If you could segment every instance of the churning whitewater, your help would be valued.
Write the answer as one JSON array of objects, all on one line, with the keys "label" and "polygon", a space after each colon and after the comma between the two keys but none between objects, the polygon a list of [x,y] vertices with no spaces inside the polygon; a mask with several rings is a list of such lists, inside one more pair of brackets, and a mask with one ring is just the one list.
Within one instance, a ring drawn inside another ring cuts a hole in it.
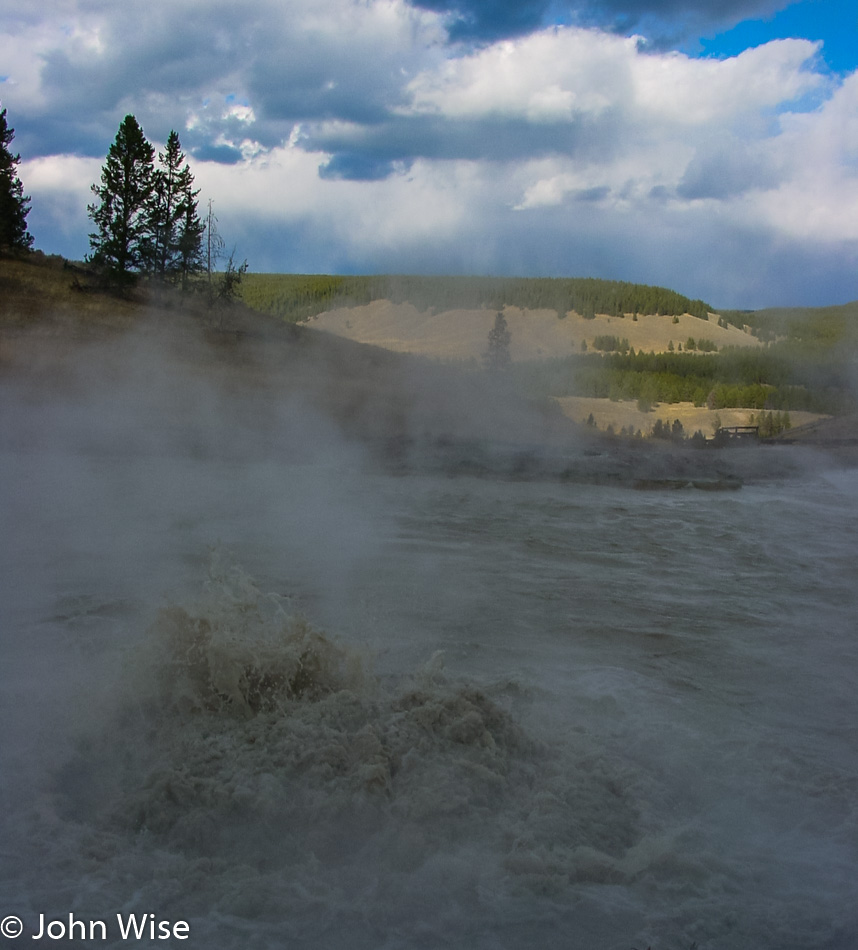
[{"label": "churning whitewater", "polygon": [[854,471],[827,468],[730,492],[638,492],[624,488],[496,478],[386,472],[304,405],[240,430],[240,453],[224,433],[189,450],[185,432],[158,439],[142,422],[135,399],[107,400],[88,391],[78,401],[28,398],[6,389],[2,478],[2,845],[0,911],[23,925],[9,947],[140,943],[207,948],[604,948],[844,950],[858,943],[858,700],[854,617],[858,484]]}]

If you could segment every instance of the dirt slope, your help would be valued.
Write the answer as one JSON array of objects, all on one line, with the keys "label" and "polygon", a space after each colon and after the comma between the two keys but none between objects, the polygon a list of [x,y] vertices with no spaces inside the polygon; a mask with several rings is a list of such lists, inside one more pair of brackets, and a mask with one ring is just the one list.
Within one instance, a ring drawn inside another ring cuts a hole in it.
[{"label": "dirt slope", "polygon": [[[511,357],[517,361],[566,356],[581,351],[582,341],[591,349],[597,336],[610,335],[626,340],[634,349],[652,352],[667,351],[670,342],[684,349],[689,337],[711,340],[719,349],[725,346],[760,346],[755,337],[735,327],[721,328],[713,315],[708,322],[687,314],[678,317],[653,315],[623,318],[600,315],[588,321],[572,311],[561,321],[554,310],[524,310],[507,306],[503,312],[512,336]],[[414,353],[446,360],[479,360],[486,348],[488,334],[495,320],[496,310],[419,311],[409,303],[397,304],[381,300],[362,306],[332,310],[312,318],[308,325],[360,342],[368,343],[398,352]]]}]

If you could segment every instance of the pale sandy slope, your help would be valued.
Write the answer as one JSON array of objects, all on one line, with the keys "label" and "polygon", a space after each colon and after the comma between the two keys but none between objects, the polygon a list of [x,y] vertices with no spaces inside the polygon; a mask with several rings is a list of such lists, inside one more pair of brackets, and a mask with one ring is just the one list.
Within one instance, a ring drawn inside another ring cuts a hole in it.
[{"label": "pale sandy slope", "polygon": [[[752,416],[760,414],[756,410],[744,408],[730,408],[715,410],[695,406],[691,403],[663,403],[653,406],[649,412],[641,412],[636,401],[621,401],[584,397],[563,397],[555,399],[566,416],[578,422],[584,423],[591,417],[597,429],[606,430],[609,426],[617,433],[628,427],[645,435],[650,433],[657,419],[661,419],[663,423],[671,424],[678,418],[687,436],[699,430],[710,439],[719,426],[743,426],[753,423]],[[792,427],[800,427],[827,417],[805,411],[791,411],[789,417]]]},{"label": "pale sandy slope", "polygon": [[[582,340],[591,349],[596,336],[611,335],[627,340],[635,350],[665,352],[670,341],[684,348],[689,337],[711,340],[719,349],[725,346],[759,346],[759,342],[747,332],[731,326],[726,329],[718,326],[715,315],[708,322],[686,314],[677,318],[653,315],[621,318],[601,315],[588,321],[573,312],[561,321],[554,310],[524,310],[508,306],[503,311],[511,336],[511,357],[516,361],[564,356],[581,351]],[[452,310],[434,314],[429,311],[418,311],[411,303],[397,304],[382,300],[363,306],[333,310],[311,318],[309,325],[356,341],[375,345],[399,352],[414,353],[447,360],[480,359],[486,349],[488,334],[494,324],[496,310]]]}]

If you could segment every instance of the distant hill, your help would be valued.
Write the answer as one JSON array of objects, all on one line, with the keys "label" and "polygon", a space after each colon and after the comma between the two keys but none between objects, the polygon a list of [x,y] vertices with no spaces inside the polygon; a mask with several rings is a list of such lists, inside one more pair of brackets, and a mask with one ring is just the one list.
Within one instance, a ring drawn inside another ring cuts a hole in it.
[{"label": "distant hill", "polygon": [[791,340],[832,345],[842,341],[858,343],[858,301],[840,306],[812,308],[772,308],[754,311],[720,310],[701,300],[692,299],[665,287],[589,278],[534,278],[465,276],[248,274],[241,285],[241,299],[251,308],[289,322],[303,322],[324,312],[366,306],[377,301],[411,305],[415,310],[430,315],[453,311],[502,310],[509,307],[525,311],[553,311],[560,320],[573,313],[583,318],[688,315],[707,321],[713,313],[722,329],[731,326],[750,333],[762,341]]},{"label": "distant hill", "polygon": [[413,353],[451,361],[480,361],[495,314],[503,310],[512,332],[511,356],[516,361],[560,357],[590,349],[609,350],[613,341],[618,349],[656,352],[670,348],[682,350],[690,339],[709,353],[727,346],[756,346],[759,342],[740,329],[711,316],[711,306],[662,287],[586,278],[519,278],[386,275],[364,276],[249,274],[242,283],[241,296],[246,305],[287,322],[302,322],[346,338],[400,352]]},{"label": "distant hill", "polygon": [[858,345],[858,300],[844,305],[821,307],[789,308],[770,308],[754,311],[722,311],[722,316],[733,325],[750,327],[752,333],[763,341],[776,340],[799,341],[806,344],[819,344],[823,346],[833,346],[844,342]]},{"label": "distant hill", "polygon": [[289,322],[298,321],[336,336],[398,352],[424,356],[479,369],[496,313],[503,312],[511,337],[509,349],[517,387],[531,398],[568,400],[563,409],[572,415],[574,400],[601,398],[615,403],[629,400],[640,407],[681,405],[707,411],[785,411],[808,414],[848,412],[854,407],[855,354],[858,337],[858,303],[840,307],[714,312],[709,305],[660,287],[590,279],[543,279],[391,276],[341,277],[326,275],[250,275],[242,288],[245,303]]},{"label": "distant hill", "polygon": [[623,282],[583,278],[517,278],[449,276],[384,275],[362,276],[263,274],[248,274],[242,284],[242,298],[247,305],[290,322],[302,321],[327,310],[366,305],[378,300],[387,300],[394,304],[409,303],[420,311],[499,310],[506,306],[527,310],[553,310],[561,319],[572,311],[588,319],[600,314],[615,316],[638,314],[692,315],[705,320],[713,308],[701,300],[693,300],[666,288]]}]

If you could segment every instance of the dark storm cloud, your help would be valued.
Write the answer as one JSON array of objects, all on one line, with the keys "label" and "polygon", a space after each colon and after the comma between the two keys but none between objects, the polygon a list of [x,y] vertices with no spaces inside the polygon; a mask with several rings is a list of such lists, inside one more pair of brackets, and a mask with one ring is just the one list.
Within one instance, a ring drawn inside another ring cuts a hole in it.
[{"label": "dark storm cloud", "polygon": [[432,160],[455,160],[512,162],[557,155],[589,160],[608,161],[622,145],[622,122],[619,114],[607,112],[597,120],[590,117],[580,117],[570,121],[534,123],[520,117],[486,116],[460,119],[429,115],[399,117],[392,121],[369,127],[307,127],[306,147],[340,156],[345,163],[353,162],[355,156],[362,155],[380,167],[385,163],[408,162],[421,158]]},{"label": "dark storm cloud", "polygon": [[395,172],[403,170],[408,166],[388,159],[380,158],[361,152],[341,152],[336,154],[319,169],[319,174],[323,179],[336,180],[369,181],[376,181],[385,179]]},{"label": "dark storm cloud", "polygon": [[697,38],[691,34],[727,29],[745,19],[768,16],[788,5],[789,0],[705,0],[692,4],[685,0],[532,0],[522,3],[517,0],[412,0],[415,6],[448,16],[451,39],[489,41],[523,35],[541,27],[562,23],[596,27],[617,32],[632,32],[645,29],[648,40],[656,47],[685,38]]},{"label": "dark storm cloud", "polygon": [[232,165],[242,160],[243,156],[239,149],[230,145],[218,145],[205,142],[196,148],[193,144],[187,145],[189,140],[193,143],[193,136],[186,136],[184,144],[193,154],[194,158],[199,161],[209,161],[221,164]]},{"label": "dark storm cloud", "polygon": [[325,119],[337,119],[360,123],[373,123],[385,118],[391,106],[401,102],[401,80],[393,81],[390,70],[379,69],[377,62],[333,49],[322,52],[297,51],[286,59],[278,52],[256,58],[248,72],[248,90],[262,119],[287,123]]},{"label": "dark storm cloud", "polygon": [[686,0],[591,0],[572,6],[581,10],[586,15],[606,25],[616,24],[624,22],[633,25],[653,18],[668,22],[672,21],[681,22],[692,17],[699,22],[717,26],[736,23],[745,19],[770,15],[788,5],[791,0],[700,0],[691,4]]},{"label": "dark storm cloud", "polygon": [[735,143],[733,148],[722,148],[698,153],[688,166],[677,188],[678,196],[686,200],[705,199],[728,200],[755,188],[775,188],[779,182],[779,177],[768,162],[760,161],[745,151],[740,143]]},{"label": "dark storm cloud", "polygon": [[591,188],[579,190],[573,193],[573,197],[576,201],[589,203],[602,201],[608,197],[611,193],[610,187],[606,186],[597,186]]},{"label": "dark storm cloud", "polygon": [[106,151],[107,143],[115,136],[118,123],[111,129],[113,119],[107,120],[102,116],[82,115],[76,111],[71,113],[50,113],[40,116],[22,116],[20,122],[16,116],[14,148],[28,159],[59,153],[83,155],[89,157],[100,157]]},{"label": "dark storm cloud", "polygon": [[526,34],[544,25],[548,13],[552,6],[551,0],[537,0],[497,2],[493,0],[423,0],[413,4],[433,12],[450,15],[449,30],[452,39],[478,39],[489,40]]},{"label": "dark storm cloud", "polygon": [[[407,82],[415,73],[437,61],[441,55],[428,53],[429,39],[421,38],[419,25],[386,20],[378,10],[370,10],[364,23],[347,21],[329,29],[305,24],[293,34],[287,30],[257,31],[254,36],[252,54],[241,67],[246,89],[260,123],[285,124],[323,120],[332,120],[371,125],[387,119],[393,109],[408,105]],[[440,41],[441,34],[437,33],[431,41]],[[354,17],[354,10],[343,9]]]},{"label": "dark storm cloud", "polygon": [[135,87],[166,95],[195,88],[218,74],[219,70],[206,60],[205,50],[189,53],[187,49],[166,50],[149,46],[135,46],[127,45],[113,55],[76,61],[64,50],[55,50],[45,55],[41,81],[57,106],[86,101],[93,110],[105,111],[115,108]]}]

